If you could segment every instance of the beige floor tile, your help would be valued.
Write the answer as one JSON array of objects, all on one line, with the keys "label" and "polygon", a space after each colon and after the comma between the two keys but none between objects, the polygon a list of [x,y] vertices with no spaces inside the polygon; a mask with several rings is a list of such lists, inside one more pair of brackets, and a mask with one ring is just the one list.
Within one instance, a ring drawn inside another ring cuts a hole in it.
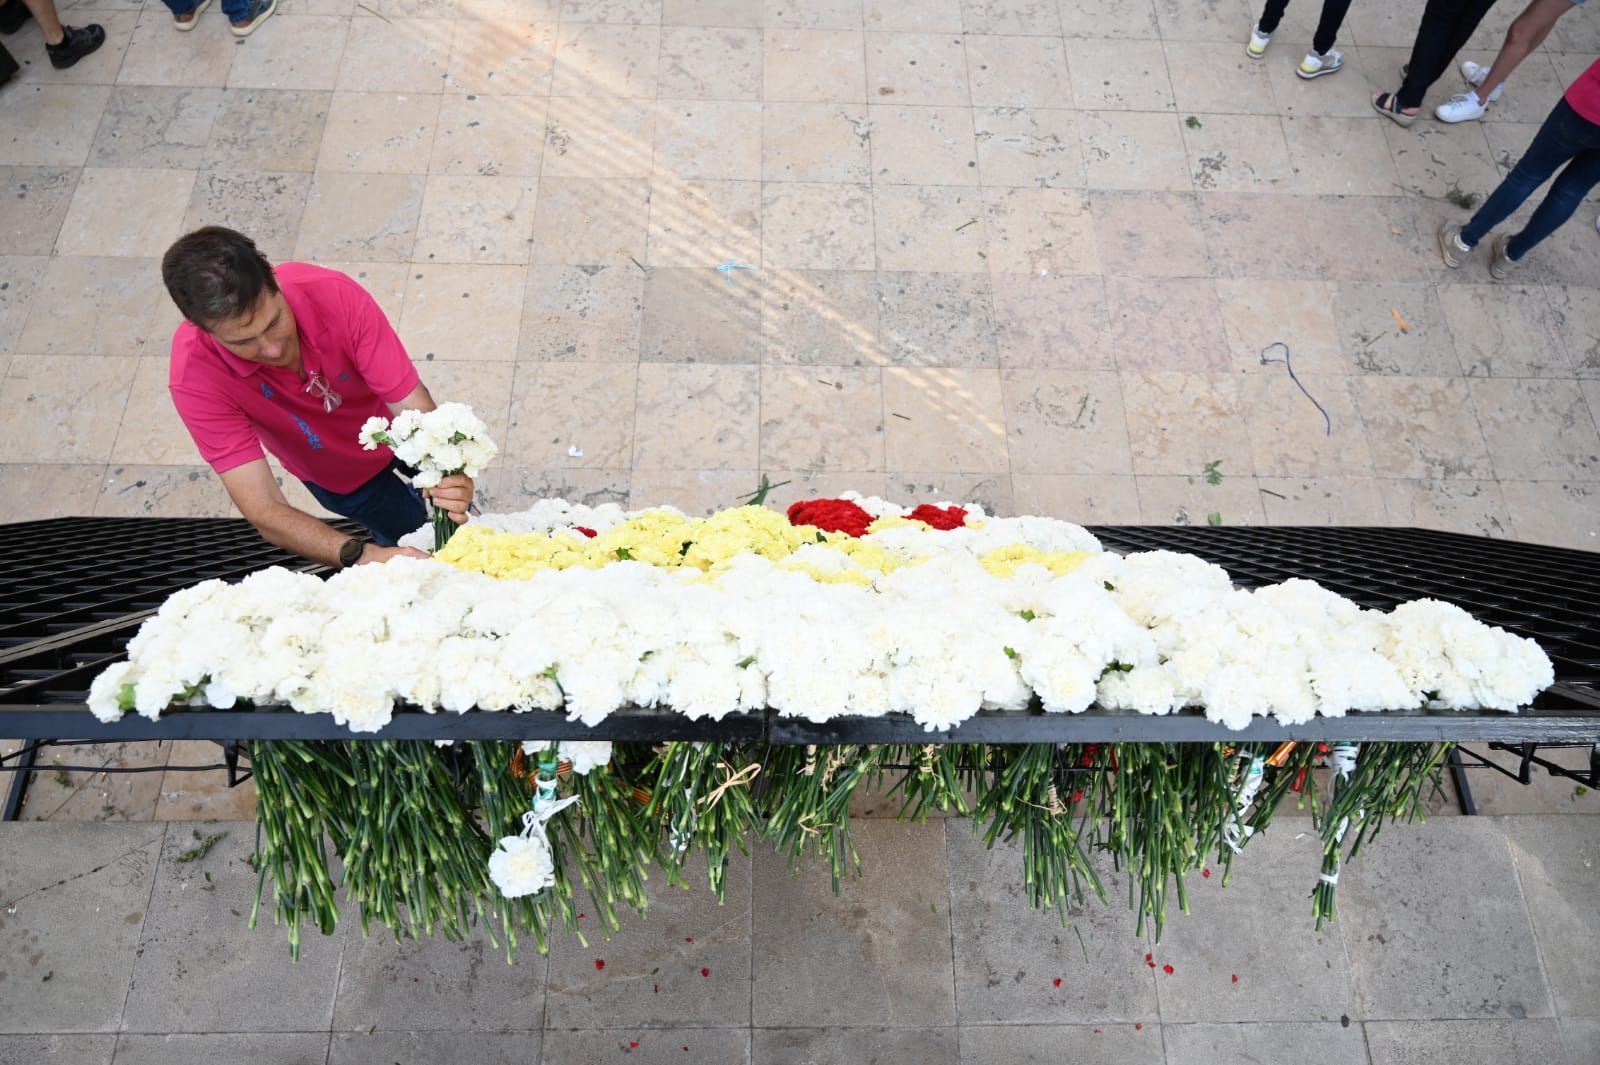
[{"label": "beige floor tile", "polygon": [[872,126],[871,141],[873,180],[876,185],[932,184],[946,186],[977,185],[979,181],[971,108],[961,107],[871,105],[868,109]]},{"label": "beige floor tile", "polygon": [[1464,373],[1469,376],[1567,378],[1573,376],[1575,370],[1557,330],[1554,315],[1542,288],[1497,284],[1440,286],[1439,297]]},{"label": "beige floor tile", "polygon": [[973,118],[976,137],[978,170],[982,184],[992,186],[1064,188],[1085,186],[1086,181],[1082,150],[1075,111],[1002,107],[975,109]]},{"label": "beige floor tile", "polygon": [[958,33],[963,30],[961,0],[863,0],[863,16],[866,29],[877,31],[925,32],[941,32]]},{"label": "beige floor tile", "polygon": [[27,521],[92,514],[102,483],[104,466],[99,464],[26,464],[0,463],[0,489],[12,503],[8,511],[8,521]]},{"label": "beige floor tile", "polygon": [[1145,276],[1210,277],[1210,271],[1200,227],[1197,203],[1194,194],[1098,190],[1090,195],[1101,266],[1108,275]]},{"label": "beige floor tile", "polygon": [[992,367],[998,365],[994,314],[989,279],[983,275],[916,272],[882,272],[878,274],[879,307],[878,316],[881,339],[890,365],[930,367]]},{"label": "beige floor tile", "polygon": [[863,21],[863,0],[810,0],[802,3],[791,0],[764,0],[764,25],[776,27],[821,29],[860,29]]},{"label": "beige floor tile", "polygon": [[1401,81],[1398,69],[1410,59],[1411,41],[1418,25],[1414,16],[1407,30],[1403,47],[1370,47],[1362,37],[1360,47],[1352,49],[1341,43],[1340,47],[1346,54],[1345,68],[1338,76],[1318,78],[1308,83],[1296,76],[1294,62],[1269,64],[1269,73],[1276,97],[1285,115],[1366,118],[1374,117],[1370,99],[1379,91],[1398,91]]},{"label": "beige floor tile", "polygon": [[1402,188],[1382,125],[1367,119],[1315,117],[1284,117],[1283,126],[1291,163],[1295,171],[1294,190],[1299,193],[1353,196],[1392,196]]},{"label": "beige floor tile", "polygon": [[1084,475],[1127,475],[1133,472],[1127,420],[1117,374],[1110,372],[1004,370],[1005,421],[1012,472]]},{"label": "beige floor tile", "polygon": [[1501,177],[1486,135],[1487,126],[1479,122],[1466,122],[1453,125],[1430,122],[1408,129],[1386,122],[1381,124],[1403,188],[1421,196],[1444,198],[1453,191],[1470,195],[1480,204],[1498,184]]},{"label": "beige floor tile", "polygon": [[[849,490],[888,499],[890,494],[887,475],[883,473],[792,470],[763,470],[772,485],[764,503],[771,509],[784,512],[794,503],[802,500],[824,498],[837,498]],[[744,495],[736,501],[744,503],[751,495],[741,481],[735,489]]]},{"label": "beige floor tile", "polygon": [[[248,780],[235,787],[229,787],[225,770],[190,772],[169,769],[160,776],[160,788],[153,815],[154,820],[205,820],[250,822],[257,818],[255,782]],[[207,741],[175,741],[170,746],[169,765],[180,766],[216,765],[223,762],[224,752],[218,744]]]},{"label": "beige floor tile", "polygon": [[420,371],[423,382],[437,402],[458,402],[468,404],[484,422],[492,439],[503,444],[509,439],[509,417],[513,394],[514,363],[456,359],[440,359],[421,365]]},{"label": "beige floor tile", "polygon": [[538,177],[542,164],[547,103],[543,98],[460,94],[443,95],[427,167],[430,173],[458,176],[502,177]]},{"label": "beige floor tile", "polygon": [[[1483,121],[1487,124],[1502,122],[1525,123],[1542,123],[1556,100],[1563,96],[1568,82],[1560,76],[1546,54],[1534,52],[1517,68],[1502,99],[1490,108]],[[1453,69],[1443,76],[1430,93],[1426,102],[1430,109],[1465,87],[1460,75]],[[1457,63],[1468,58],[1485,65],[1492,64],[1501,42],[1497,40],[1486,48],[1463,50],[1457,58]]]},{"label": "beige floor tile", "polygon": [[1080,113],[1078,123],[1086,165],[1087,181],[1090,188],[1189,191],[1192,186],[1181,123],[1175,114],[1139,112],[1097,111]]},{"label": "beige floor tile", "polygon": [[114,464],[174,466],[198,464],[201,458],[192,438],[176,411],[168,389],[169,360],[162,358],[141,358],[137,362],[109,461]]},{"label": "beige floor tile", "polygon": [[692,269],[653,269],[645,281],[640,358],[642,362],[710,363],[755,365],[761,360],[759,280],[748,275],[737,278],[729,286],[726,276],[710,268]]},{"label": "beige floor tile", "polygon": [[[437,93],[442,91],[451,56],[453,22],[429,19],[398,19],[351,19],[342,57],[338,63],[336,89],[351,91],[407,93]],[[302,79],[302,87],[327,87],[322,85],[307,86]]]},{"label": "beige floor tile", "polygon": [[1211,112],[1242,114],[1277,115],[1278,109],[1268,77],[1265,63],[1250,59],[1237,39],[1225,42],[1205,42],[1186,39],[1168,39],[1164,46],[1175,106],[1184,115]]},{"label": "beige floor tile", "polygon": [[1458,479],[1430,480],[1386,480],[1378,481],[1390,522],[1401,526],[1439,529],[1487,536],[1508,537],[1514,533],[1499,482]]},{"label": "beige floor tile", "polygon": [[88,165],[98,167],[138,167],[158,169],[193,169],[200,166],[214,122],[220,109],[223,92],[220,88],[182,88],[129,86],[114,88],[89,153]]},{"label": "beige floor tile", "polygon": [[[38,773],[30,783],[22,815],[24,820],[101,821],[149,821],[154,813],[162,773],[154,772],[93,773],[59,771]],[[127,769],[161,766],[170,754],[168,743],[87,744],[43,753],[42,757],[47,763]]]},{"label": "beige floor tile", "polygon": [[1057,5],[1049,0],[961,0],[963,23],[966,32],[974,34],[1018,34],[1052,36],[1061,34],[1061,23]]},{"label": "beige floor tile", "polygon": [[1014,504],[1018,514],[1049,516],[1079,524],[1138,524],[1142,520],[1135,481],[1130,476],[1103,476],[1012,473]]},{"label": "beige floor tile", "polygon": [[1229,374],[1204,374],[1163,371],[1121,373],[1120,380],[1135,474],[1203,476],[1212,462],[1223,476],[1246,476],[1255,473],[1241,380]]},{"label": "beige floor tile", "polygon": [[1354,477],[1329,477],[1309,479],[1261,477],[1259,482],[1266,523],[1273,525],[1322,525],[1355,526],[1382,525],[1388,523],[1381,483],[1377,479]]},{"label": "beige floor tile", "polygon": [[862,185],[807,183],[767,183],[763,190],[762,213],[762,262],[769,268],[830,269],[869,269],[873,268],[874,198],[872,190]]},{"label": "beige floor tile", "polygon": [[[9,355],[14,351],[23,329],[32,303],[40,288],[50,260],[42,256],[0,256],[0,356]],[[0,376],[4,375],[4,368],[0,365]]]},{"label": "beige floor tile", "polygon": [[113,462],[106,469],[102,488],[94,509],[95,516],[233,517],[233,504],[220,479],[206,465],[138,465]]},{"label": "beige floor tile", "polygon": [[634,486],[637,492],[640,471],[701,470],[756,470],[759,451],[759,366],[664,364],[641,364],[639,368],[638,425],[633,452]]},{"label": "beige floor tile", "polygon": [[319,265],[345,273],[363,286],[374,299],[392,324],[399,321],[409,269],[407,264],[391,262],[344,262],[323,260]]},{"label": "beige floor tile", "polygon": [[1278,193],[1202,192],[1200,203],[1208,250],[1217,277],[1358,281],[1429,281],[1434,263],[1432,226],[1423,237],[1413,205],[1419,201],[1373,197],[1310,196]]},{"label": "beige floor tile", "polygon": [[332,98],[331,92],[258,89],[224,89],[203,159],[204,167],[214,169],[289,171],[315,170]]},{"label": "beige floor tile", "polygon": [[821,471],[882,471],[885,467],[885,418],[880,369],[828,366],[783,367],[767,366],[761,369],[760,461],[763,469],[785,467]]},{"label": "beige floor tile", "polygon": [[[1492,160],[1500,177],[1505,176],[1520,160],[1527,147],[1531,144],[1540,127],[1541,123],[1524,123],[1497,122],[1482,124],[1482,132],[1489,145]],[[1467,191],[1479,191],[1485,195],[1494,188],[1492,183],[1487,189]]]},{"label": "beige floor tile", "polygon": [[1258,484],[1254,477],[1225,478],[1220,485],[1210,485],[1202,478],[1179,476],[1139,476],[1135,480],[1143,523],[1155,525],[1193,525],[1246,526],[1263,524],[1266,519]]},{"label": "beige floor tile", "polygon": [[562,0],[560,7],[560,17],[563,22],[584,23],[660,24],[662,16],[662,0]]},{"label": "beige floor tile", "polygon": [[1354,369],[1360,373],[1414,376],[1456,376],[1462,372],[1454,341],[1435,287],[1426,283],[1339,283],[1335,306],[1344,354]]},{"label": "beige floor tile", "polygon": [[523,9],[515,21],[462,22],[457,25],[452,39],[449,65],[444,84],[447,93],[494,94],[509,96],[533,96],[547,94],[550,90],[555,62],[556,31],[553,22],[522,20]]},{"label": "beige floor tile", "polygon": [[248,235],[271,261],[284,261],[292,257],[310,190],[312,175],[304,173],[260,173],[207,171],[197,175],[180,232],[188,232],[205,225],[222,225]]},{"label": "beige floor tile", "polygon": [[1471,379],[1468,383],[1496,475],[1500,480],[1589,481],[1600,479],[1600,435],[1576,380]]},{"label": "beige floor tile", "polygon": [[1231,192],[1295,189],[1296,183],[1280,118],[1276,115],[1241,115],[1207,113],[1183,117],[1182,133],[1191,176],[1196,188],[1201,190]]},{"label": "beige floor tile", "polygon": [[966,52],[972,104],[981,107],[1032,108],[1071,108],[1074,103],[1062,42],[1052,37],[972,35],[966,39]]},{"label": "beige floor tile", "polygon": [[876,273],[867,270],[768,270],[761,285],[763,362],[771,364],[878,366],[889,360],[879,337],[879,311]]},{"label": "beige floor tile", "polygon": [[1164,51],[1160,42],[1137,40],[1109,40],[1068,38],[1065,43],[1074,102],[1078,108],[1106,111],[1172,111],[1176,107]]},{"label": "beige floor tile", "polygon": [[8,91],[5,111],[0,114],[0,156],[9,166],[74,167],[83,165],[88,155],[111,90],[109,86],[64,86],[20,85]]},{"label": "beige floor tile", "polygon": [[[1242,395],[1257,474],[1263,477],[1370,477],[1374,468],[1364,425],[1358,413],[1349,377],[1296,371],[1304,392],[1288,374],[1255,374],[1243,378]],[[1316,409],[1319,403],[1327,415]]]},{"label": "beige floor tile", "polygon": [[296,246],[296,258],[311,261],[326,259],[369,261],[403,261],[410,257],[415,240],[426,180],[418,175],[379,175],[322,173],[314,177]]},{"label": "beige floor tile", "polygon": [[986,261],[992,274],[1026,274],[1034,276],[1080,276],[1100,272],[1101,262],[1088,193],[1078,190],[1036,189],[988,189],[984,191],[989,248]]},{"label": "beige floor tile", "polygon": [[0,166],[0,181],[12,194],[0,198],[0,251],[7,255],[30,256],[47,256],[52,252],[63,221],[71,204],[81,174],[81,170],[46,167]]},{"label": "beige floor tile", "polygon": [[999,370],[978,368],[940,369],[894,367],[883,370],[883,388],[887,467],[892,470],[919,470],[931,472],[998,473],[1008,472],[1006,407]]},{"label": "beige floor tile", "polygon": [[751,28],[736,28],[730,25],[668,26],[662,30],[658,78],[658,91],[666,99],[701,100],[705,99],[760,101],[762,88],[762,44],[760,32]]},{"label": "beige floor tile", "polygon": [[534,263],[592,266],[627,265],[629,269],[642,269],[646,254],[650,206],[648,181],[642,180],[547,179],[541,179],[534,222],[531,258]]},{"label": "beige floor tile", "polygon": [[1106,278],[1106,290],[1110,321],[1110,344],[1119,370],[1159,369],[1198,372],[1221,372],[1230,368],[1232,362],[1216,291],[1210,280],[1181,279]]},{"label": "beige floor tile", "polygon": [[521,264],[528,263],[533,236],[538,182],[528,177],[477,177],[434,175],[428,177],[412,258],[421,261],[467,263]]},{"label": "beige floor tile", "polygon": [[1545,292],[1551,307],[1553,325],[1579,378],[1600,378],[1600,289],[1569,286],[1545,286]]},{"label": "beige floor tile", "polygon": [[7,411],[7,432],[0,437],[0,462],[42,463],[47,462],[105,463],[109,459],[139,360],[117,357],[33,355],[11,356],[10,368],[0,386],[0,410]]},{"label": "beige floor tile", "polygon": [[525,267],[453,264],[449,265],[414,265],[407,283],[403,313],[397,327],[400,336],[420,368],[435,358],[449,360],[514,361],[526,276]]},{"label": "beige floor tile", "polygon": [[607,470],[508,468],[499,472],[489,490],[494,508],[502,512],[512,513],[525,509],[541,499],[560,498],[593,506],[610,503],[629,508],[630,473],[625,469]]},{"label": "beige floor tile", "polygon": [[[291,17],[282,14],[273,19],[273,33],[254,36],[244,46],[234,49],[229,39],[229,51],[238,53],[226,78],[229,89],[331,90],[335,88],[375,91],[437,91],[437,86],[418,86],[356,76],[356,72],[381,68],[383,56],[374,57],[372,43],[362,43],[353,52],[350,47],[358,42],[347,19],[312,15]],[[403,69],[422,58],[402,40],[394,40],[388,60]],[[359,41],[370,42],[370,33],[363,27],[359,32]],[[165,26],[160,33],[169,43],[174,35]],[[205,32],[203,28],[182,36],[198,37]],[[382,29],[387,25],[379,20],[359,20],[376,24]],[[421,28],[410,24],[409,34],[417,34]],[[354,66],[345,64],[354,58]]]},{"label": "beige floor tile", "polygon": [[[652,207],[647,263],[653,267],[720,267],[731,261],[739,266],[761,267],[761,184],[757,181],[687,181],[658,177],[652,187]],[[743,274],[724,273],[724,287],[749,287],[757,281]]]},{"label": "beige floor tile", "polygon": [[951,503],[965,506],[971,514],[971,505],[981,506],[985,513],[992,515],[1017,515],[1010,475],[1002,473],[949,473],[914,471],[894,471],[888,476],[887,499],[909,505],[924,503]]},{"label": "beige floor tile", "polygon": [[1007,369],[1114,370],[1115,365],[1109,345],[1109,322],[1103,280],[1098,276],[1080,277],[997,275],[992,281],[998,363]]},{"label": "beige floor tile", "polygon": [[837,183],[867,183],[871,176],[870,131],[866,106],[858,104],[799,103],[769,103],[762,107],[763,173],[765,180]]},{"label": "beige floor tile", "polygon": [[983,196],[976,190],[923,186],[877,187],[873,193],[874,223],[879,270],[923,270],[945,272],[987,272],[987,209]]},{"label": "beige floor tile", "polygon": [[[239,48],[222,19],[205,19],[192,33],[174,33],[170,18],[144,17],[135,28],[116,79],[122,85],[191,86],[220,87],[227,83],[236,58],[244,58],[247,50]],[[279,31],[283,23],[295,21],[281,16],[274,28]]]},{"label": "beige floor tile", "polygon": [[1367,376],[1352,379],[1361,416],[1366,429],[1376,475],[1383,477],[1419,480],[1464,478],[1478,480],[1495,476],[1466,381],[1454,378]]},{"label": "beige floor tile", "polygon": [[967,59],[963,39],[959,34],[937,34],[874,32],[865,36],[868,99],[892,104],[966,106],[973,102],[968,85]]},{"label": "beige floor tile", "polygon": [[545,178],[606,177],[649,177],[653,171],[655,106],[646,101],[587,98],[557,98],[551,100],[546,119],[542,174]]},{"label": "beige floor tile", "polygon": [[664,100],[659,103],[656,118],[655,170],[681,179],[760,180],[762,172],[762,105],[757,102],[706,100]]},{"label": "beige floor tile", "polygon": [[[1281,341],[1289,346],[1291,359],[1297,372],[1347,374],[1351,366],[1343,354],[1334,309],[1338,287],[1329,281],[1252,281],[1218,280],[1216,288],[1235,371],[1242,373],[1283,374],[1283,367],[1274,364],[1264,365],[1260,359],[1269,345]],[[1269,357],[1282,358],[1282,350],[1274,350]]]},{"label": "beige floor tile", "polygon": [[537,265],[530,267],[524,298],[518,354],[518,361],[637,362],[643,309],[644,274],[631,264],[609,266]]},{"label": "beige floor tile", "polygon": [[1247,31],[1257,12],[1247,0],[1227,0],[1198,4],[1190,3],[1185,0],[1153,0],[1161,35],[1165,40],[1229,42],[1241,38],[1241,25]]},{"label": "beige floor tile", "polygon": [[169,350],[172,334],[181,320],[162,283],[158,259],[59,257],[50,259],[16,346],[18,352],[72,355],[163,355]]},{"label": "beige floor tile", "polygon": [[[90,21],[101,26],[105,33],[105,42],[94,52],[63,71],[44,61],[45,54],[42,35],[34,21],[6,43],[13,55],[23,57],[23,67],[16,75],[18,82],[57,85],[108,85],[115,82],[139,18],[137,10],[107,10],[95,12],[92,20],[79,7],[68,15],[67,24],[72,25]],[[27,58],[37,55],[38,61]]]},{"label": "beige floor tile", "polygon": [[436,94],[347,92],[333,93],[317,164],[317,170],[364,173],[427,173],[441,99]]},{"label": "beige floor tile", "polygon": [[510,467],[608,469],[627,469],[635,443],[635,402],[638,389],[638,367],[623,363],[519,363],[512,394],[509,426],[503,460]]},{"label": "beige floor tile", "polygon": [[[718,511],[741,504],[748,499],[759,484],[761,472],[753,467],[746,469],[655,470],[637,469],[633,472],[627,506],[633,509],[670,505],[693,517],[706,517]],[[787,478],[769,474],[769,479],[774,482]]]},{"label": "beige floor tile", "polygon": [[83,172],[55,245],[58,255],[105,255],[135,257],[162,251],[180,235],[183,216],[195,179],[193,171],[120,168],[109,169],[89,168]]},{"label": "beige floor tile", "polygon": [[763,99],[767,101],[864,103],[868,99],[866,88],[865,42],[860,31],[768,29],[763,36]]},{"label": "beige floor tile", "polygon": [[1069,38],[1125,38],[1158,40],[1160,36],[1153,0],[1076,0],[1061,5],[1060,15],[1065,36]]},{"label": "beige floor tile", "polygon": [[1600,550],[1600,487],[1593,483],[1567,482],[1540,482],[1507,480],[1499,483],[1517,540],[1593,551]]},{"label": "beige floor tile", "polygon": [[557,36],[555,73],[552,88],[554,95],[572,97],[601,97],[610,96],[643,99],[655,98],[657,91],[657,74],[661,32],[659,25],[563,24]]}]

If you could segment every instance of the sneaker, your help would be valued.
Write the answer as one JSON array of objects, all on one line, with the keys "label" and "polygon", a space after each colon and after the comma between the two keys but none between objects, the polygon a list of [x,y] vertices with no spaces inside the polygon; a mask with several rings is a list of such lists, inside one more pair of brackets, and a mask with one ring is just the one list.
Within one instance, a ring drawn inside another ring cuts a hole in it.
[{"label": "sneaker", "polygon": [[1488,108],[1479,99],[1476,92],[1471,91],[1456,94],[1435,109],[1435,116],[1439,121],[1451,124],[1481,119]]},{"label": "sneaker", "polygon": [[96,51],[105,42],[105,32],[99,24],[92,24],[82,27],[63,26],[64,38],[59,44],[45,46],[52,66],[57,69],[68,69],[80,59]]},{"label": "sneaker", "polygon": [[245,38],[254,32],[275,12],[277,0],[257,0],[252,16],[247,20],[231,22],[231,31],[236,38]]},{"label": "sneaker", "polygon": [[191,31],[195,28],[202,13],[210,6],[211,0],[199,0],[195,7],[186,14],[173,16],[175,28],[180,31],[185,32]]},{"label": "sneaker", "polygon": [[1247,47],[1247,54],[1254,59],[1263,59],[1272,35],[1261,32],[1257,26],[1253,25]]},{"label": "sneaker", "polygon": [[1321,76],[1334,73],[1342,68],[1343,56],[1341,52],[1331,49],[1325,53],[1309,51],[1296,69],[1297,76],[1308,80]]},{"label": "sneaker", "polygon": [[[1482,86],[1491,68],[1468,60],[1461,64],[1461,73],[1468,84],[1474,87]],[[1492,104],[1498,101],[1505,89],[1505,83],[1502,82],[1489,97],[1487,103]]]},{"label": "sneaker", "polygon": [[1446,266],[1453,269],[1461,265],[1463,256],[1470,254],[1473,249],[1462,241],[1460,235],[1465,223],[1457,221],[1448,221],[1443,224],[1438,232],[1438,239],[1443,260]]},{"label": "sneaker", "polygon": [[31,12],[21,0],[7,0],[0,8],[0,34],[10,35],[18,31],[31,17]]},{"label": "sneaker", "polygon": [[1509,275],[1515,263],[1508,253],[1509,236],[1502,235],[1496,238],[1493,244],[1493,254],[1489,268],[1490,275],[1497,280],[1503,280]]}]

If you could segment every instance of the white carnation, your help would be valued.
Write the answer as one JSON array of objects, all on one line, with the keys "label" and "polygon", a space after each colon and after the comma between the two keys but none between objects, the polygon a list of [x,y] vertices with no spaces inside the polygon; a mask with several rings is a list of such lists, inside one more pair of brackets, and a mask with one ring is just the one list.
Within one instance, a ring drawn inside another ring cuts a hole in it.
[{"label": "white carnation", "polygon": [[555,878],[553,857],[548,843],[543,837],[536,834],[528,837],[518,836],[502,837],[489,862],[489,870],[492,881],[504,897],[516,898],[535,894],[554,884]]}]

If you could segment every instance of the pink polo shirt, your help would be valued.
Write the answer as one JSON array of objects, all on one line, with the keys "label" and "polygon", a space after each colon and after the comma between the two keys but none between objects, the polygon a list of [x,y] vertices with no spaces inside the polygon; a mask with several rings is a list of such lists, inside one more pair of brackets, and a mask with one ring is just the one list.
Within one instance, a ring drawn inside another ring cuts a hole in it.
[{"label": "pink polo shirt", "polygon": [[1578,114],[1590,122],[1600,125],[1600,59],[1597,59],[1570,85],[1565,94],[1565,100]]},{"label": "pink polo shirt", "polygon": [[383,312],[363,286],[343,273],[292,261],[274,268],[277,282],[297,321],[304,373],[319,371],[344,402],[331,413],[325,411],[322,399],[306,392],[306,384],[294,371],[266,366],[238,358],[189,321],[180,325],[173,337],[169,387],[176,408],[205,460],[218,474],[263,457],[263,448],[273,454],[291,474],[335,492],[351,492],[378,474],[393,458],[387,447],[365,452],[356,438],[365,419],[375,415],[390,417],[388,404],[400,401],[417,387],[419,375]]}]

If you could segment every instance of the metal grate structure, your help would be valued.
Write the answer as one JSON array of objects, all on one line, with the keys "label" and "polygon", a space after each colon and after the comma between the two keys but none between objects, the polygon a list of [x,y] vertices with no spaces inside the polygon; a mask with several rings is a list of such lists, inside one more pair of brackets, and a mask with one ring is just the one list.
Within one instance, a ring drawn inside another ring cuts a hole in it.
[{"label": "metal grate structure", "polygon": [[[1116,551],[1174,550],[1195,554],[1224,567],[1243,586],[1254,587],[1294,578],[1312,579],[1366,607],[1383,608],[1424,596],[1454,602],[1483,620],[1537,640],[1555,661],[1557,683],[1521,714],[1418,711],[1355,715],[1287,727],[1263,718],[1237,733],[1206,721],[1198,710],[1162,717],[1097,710],[1078,715],[1052,715],[1033,710],[984,713],[947,732],[928,734],[908,718],[844,719],[818,724],[766,714],[735,715],[720,722],[692,721],[663,709],[635,708],[615,714],[593,729],[567,722],[561,713],[437,715],[402,707],[377,739],[488,739],[763,740],[774,743],[1083,742],[1206,742],[1218,740],[1456,740],[1488,742],[1526,752],[1525,745],[1593,746],[1600,732],[1600,555],[1427,530],[1382,528],[1094,527],[1103,544]],[[0,525],[0,737],[116,741],[160,739],[331,739],[352,737],[325,715],[302,715],[280,706],[236,712],[180,708],[153,722],[131,715],[110,726],[93,721],[84,707],[88,684],[104,665],[117,659],[140,622],[178,589],[208,578],[236,579],[266,566],[285,565],[314,573],[318,568],[265,543],[248,523],[235,519],[85,518]]]}]

